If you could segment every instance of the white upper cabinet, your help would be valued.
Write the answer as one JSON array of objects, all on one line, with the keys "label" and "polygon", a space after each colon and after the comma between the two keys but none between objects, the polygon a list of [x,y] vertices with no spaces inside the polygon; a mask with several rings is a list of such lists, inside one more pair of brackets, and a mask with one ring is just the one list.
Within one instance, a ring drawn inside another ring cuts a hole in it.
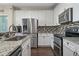
[{"label": "white upper cabinet", "polygon": [[44,19],[45,24],[43,25],[49,26],[53,26],[54,25],[53,18],[53,10],[49,10],[51,11],[47,11],[43,12],[45,13],[45,21]]},{"label": "white upper cabinet", "polygon": [[38,19],[38,25],[41,26],[52,26],[54,24],[53,19],[53,10],[16,10],[15,13],[14,17],[15,21],[14,19],[16,25],[21,24],[22,20],[21,22],[22,18],[34,18]]},{"label": "white upper cabinet", "polygon": [[73,23],[75,21],[79,21],[79,4],[77,3],[60,3],[62,4],[58,4],[54,9],[54,25],[59,25],[59,19],[58,18],[59,14],[60,14],[65,10],[68,8],[73,8]]}]

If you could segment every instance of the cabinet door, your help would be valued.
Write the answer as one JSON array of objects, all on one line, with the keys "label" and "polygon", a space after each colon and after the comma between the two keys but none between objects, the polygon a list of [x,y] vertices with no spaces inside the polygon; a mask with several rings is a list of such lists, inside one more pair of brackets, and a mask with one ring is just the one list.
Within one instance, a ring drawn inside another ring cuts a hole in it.
[{"label": "cabinet door", "polygon": [[27,45],[26,47],[22,48],[22,56],[27,56],[28,54],[27,50],[28,52]]},{"label": "cabinet door", "polygon": [[53,42],[54,38],[53,40],[53,34],[45,33],[40,34],[39,32],[38,37],[38,45],[41,46],[39,45],[44,46],[51,46],[53,49]]},{"label": "cabinet door", "polygon": [[53,45],[54,40],[54,37],[52,37],[54,36],[50,37],[50,44],[53,50],[54,44]]},{"label": "cabinet door", "polygon": [[27,56],[28,55],[28,51],[27,53],[28,49],[28,47],[27,49],[28,43],[26,42],[25,41],[22,45],[22,56]]},{"label": "cabinet door", "polygon": [[27,40],[29,41],[24,42],[22,45],[22,56],[30,56],[31,54],[31,50],[30,39]]},{"label": "cabinet door", "polygon": [[51,40],[49,36],[45,36],[44,43],[46,46],[50,46],[50,42]]},{"label": "cabinet door", "polygon": [[39,36],[38,39],[38,45],[41,46],[50,46],[50,37],[46,36]]},{"label": "cabinet door", "polygon": [[73,51],[69,49],[69,48],[64,45],[63,46],[63,56],[73,56]]},{"label": "cabinet door", "polygon": [[39,36],[38,39],[38,45],[40,46],[44,45],[43,40],[44,42],[44,37],[43,36]]}]

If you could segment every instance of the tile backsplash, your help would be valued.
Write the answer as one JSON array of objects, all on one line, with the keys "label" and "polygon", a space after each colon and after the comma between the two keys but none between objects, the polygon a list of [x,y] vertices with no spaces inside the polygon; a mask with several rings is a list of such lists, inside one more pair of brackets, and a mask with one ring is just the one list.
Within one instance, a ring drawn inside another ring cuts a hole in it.
[{"label": "tile backsplash", "polygon": [[[79,27],[79,23],[70,23],[68,24],[64,24],[56,26],[38,26],[38,33],[47,33],[60,34],[64,34],[65,28],[71,27],[75,27],[73,26],[78,27]],[[6,33],[0,33],[0,36],[2,36]],[[8,33],[8,32],[7,31],[7,33]]]},{"label": "tile backsplash", "polygon": [[69,24],[64,24],[56,26],[38,26],[38,33],[49,33],[60,34],[64,34],[65,28],[73,27],[76,26],[74,27],[79,27],[79,23],[67,23]]},{"label": "tile backsplash", "polygon": [[51,33],[55,31],[56,29],[57,31],[57,26],[38,26],[38,32],[41,33]]}]

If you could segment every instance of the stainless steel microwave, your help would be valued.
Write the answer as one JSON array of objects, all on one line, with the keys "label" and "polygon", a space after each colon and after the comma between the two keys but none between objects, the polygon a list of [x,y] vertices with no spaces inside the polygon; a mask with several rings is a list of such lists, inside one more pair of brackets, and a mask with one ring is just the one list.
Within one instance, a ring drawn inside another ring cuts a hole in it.
[{"label": "stainless steel microwave", "polygon": [[73,8],[69,8],[67,9],[58,16],[59,20],[60,25],[62,23],[72,22],[73,20]]}]

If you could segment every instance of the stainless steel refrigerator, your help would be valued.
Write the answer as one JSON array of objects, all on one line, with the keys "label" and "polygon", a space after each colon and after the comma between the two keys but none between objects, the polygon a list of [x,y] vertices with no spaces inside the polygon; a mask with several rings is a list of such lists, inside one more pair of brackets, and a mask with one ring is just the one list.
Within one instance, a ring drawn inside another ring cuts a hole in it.
[{"label": "stainless steel refrigerator", "polygon": [[22,27],[22,32],[25,34],[32,34],[31,43],[31,47],[33,48],[37,48],[38,46],[38,34],[37,30],[38,24],[38,19],[34,18],[23,18],[22,21],[23,26],[22,24],[23,29]]},{"label": "stainless steel refrigerator", "polygon": [[37,48],[38,46],[38,34],[37,30],[38,26],[38,20],[34,18],[31,18],[32,32],[31,30],[32,35],[31,46],[33,48]]}]

